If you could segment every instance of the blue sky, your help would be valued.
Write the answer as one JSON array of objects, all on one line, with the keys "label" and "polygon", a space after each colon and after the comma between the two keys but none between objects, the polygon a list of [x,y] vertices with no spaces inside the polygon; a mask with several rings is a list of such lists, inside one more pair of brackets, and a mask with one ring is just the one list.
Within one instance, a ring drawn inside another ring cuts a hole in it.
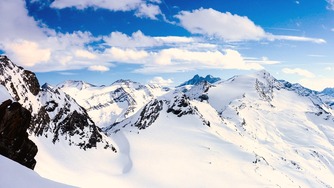
[{"label": "blue sky", "polygon": [[42,0],[0,0],[1,27],[0,32],[0,52],[5,54],[17,64],[25,68],[36,72],[41,84],[47,82],[54,85],[66,80],[82,80],[98,85],[108,85],[119,79],[129,79],[143,83],[158,83],[171,86],[179,84],[197,74],[204,75],[209,74],[226,79],[234,75],[266,69],[277,78],[299,83],[312,89],[321,90],[326,87],[334,87],[334,0],[284,0],[280,1],[270,0],[181,0]]}]

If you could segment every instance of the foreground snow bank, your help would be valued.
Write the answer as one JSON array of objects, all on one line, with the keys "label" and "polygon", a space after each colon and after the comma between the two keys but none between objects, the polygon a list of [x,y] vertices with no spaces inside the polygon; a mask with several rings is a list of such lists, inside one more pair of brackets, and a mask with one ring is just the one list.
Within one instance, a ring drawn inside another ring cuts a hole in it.
[{"label": "foreground snow bank", "polygon": [[30,187],[37,188],[66,188],[73,187],[67,185],[58,183],[41,177],[35,172],[1,155],[0,156],[0,187],[13,188],[25,187],[30,188]]}]

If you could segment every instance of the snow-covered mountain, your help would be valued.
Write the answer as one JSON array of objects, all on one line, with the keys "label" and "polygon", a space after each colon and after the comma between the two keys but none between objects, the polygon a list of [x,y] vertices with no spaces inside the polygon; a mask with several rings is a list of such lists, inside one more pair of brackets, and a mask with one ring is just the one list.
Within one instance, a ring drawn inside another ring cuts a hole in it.
[{"label": "snow-covered mountain", "polygon": [[189,85],[196,85],[200,83],[205,81],[210,83],[214,83],[220,81],[221,79],[217,77],[213,77],[212,75],[207,75],[206,77],[202,77],[197,74],[193,77],[193,78],[179,85],[178,87]]},{"label": "snow-covered mountain", "polygon": [[317,95],[305,94],[305,87],[293,87],[285,82],[277,80],[264,70],[251,75],[236,76],[226,81],[219,82],[208,87],[196,86],[197,96],[207,95],[206,99],[195,97],[194,92],[175,90],[170,92],[151,101],[133,116],[111,126],[105,129],[111,137],[118,137],[118,142],[127,143],[123,152],[131,159],[131,168],[127,169],[128,177],[135,174],[138,176],[139,186],[145,187],[146,183],[140,180],[145,179],[154,186],[178,187],[184,185],[191,187],[236,187],[334,187],[334,149],[333,145],[334,125],[334,118],[331,109],[321,101]]},{"label": "snow-covered mountain", "polygon": [[325,88],[324,90],[320,92],[321,94],[326,95],[333,96],[334,98],[334,88]]},{"label": "snow-covered mountain", "polygon": [[[31,137],[38,147],[37,164],[35,170],[44,177],[70,185],[82,187],[246,187],[334,187],[334,121],[333,110],[327,101],[334,100],[331,96],[304,88],[300,85],[278,80],[264,70],[248,75],[238,75],[227,80],[211,83],[207,81],[167,90],[161,87],[144,85],[126,80],[120,80],[108,86],[97,86],[79,81],[69,81],[54,87],[46,84],[37,92],[32,92],[29,88],[33,84],[25,83],[24,91],[28,93],[26,101],[19,95],[18,100],[37,113],[42,105],[50,118],[57,120],[59,106],[64,106],[70,109],[67,114],[71,113],[76,100],[84,109],[78,105],[78,112],[87,112],[92,118],[91,122],[95,121],[107,135],[101,133],[102,141],[110,143],[117,152],[99,147],[85,150],[70,146],[60,138],[59,144],[52,144],[53,136]],[[24,78],[19,67],[9,74],[14,81],[12,88],[9,81],[3,84],[15,100],[15,93],[22,93],[22,80],[15,77]],[[67,128],[72,128],[83,123],[79,122]],[[77,138],[76,142],[81,142],[86,138]],[[88,129],[87,133],[94,132],[94,129]],[[59,138],[67,137],[60,134]]]},{"label": "snow-covered mountain", "polygon": [[100,127],[104,127],[123,120],[128,117],[132,115],[148,102],[154,98],[163,94],[166,93],[166,88],[161,87],[156,85],[143,85],[139,83],[128,80],[119,80],[108,86],[97,86],[81,81],[67,81],[63,83],[57,85],[57,89],[58,88],[71,96],[82,106],[86,109],[89,115],[93,120]]},{"label": "snow-covered mountain", "polygon": [[325,89],[317,94],[321,99],[321,100],[329,106],[330,106],[330,108],[334,110],[334,88],[325,88]]},{"label": "snow-covered mountain", "polygon": [[31,125],[29,129],[30,134],[37,136],[41,136],[48,137],[53,143],[62,142],[72,145],[76,145],[83,149],[95,147],[99,143],[104,146],[108,146],[108,142],[103,139],[103,134],[101,134],[99,129],[86,113],[86,110],[76,103],[74,99],[60,90],[47,87],[40,88],[39,83],[34,73],[17,66],[13,63],[5,56],[0,56],[0,85],[3,85],[14,100],[20,103],[25,108],[29,110],[32,116]]}]

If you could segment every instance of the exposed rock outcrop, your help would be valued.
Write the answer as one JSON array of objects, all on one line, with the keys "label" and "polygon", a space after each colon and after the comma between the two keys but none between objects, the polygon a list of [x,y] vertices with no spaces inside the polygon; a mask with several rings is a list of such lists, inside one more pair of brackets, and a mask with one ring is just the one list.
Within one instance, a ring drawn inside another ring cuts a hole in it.
[{"label": "exposed rock outcrop", "polygon": [[31,117],[31,115],[29,111],[21,106],[21,104],[7,100],[0,105],[0,154],[9,158],[33,170],[37,162],[34,158],[38,151],[37,147],[28,137],[27,129],[29,128]]}]

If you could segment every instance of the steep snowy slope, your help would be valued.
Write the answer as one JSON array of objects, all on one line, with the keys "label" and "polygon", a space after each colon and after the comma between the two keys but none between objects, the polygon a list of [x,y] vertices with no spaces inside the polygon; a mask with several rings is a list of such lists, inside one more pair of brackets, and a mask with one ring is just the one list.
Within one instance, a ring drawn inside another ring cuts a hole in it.
[{"label": "steep snowy slope", "polygon": [[84,149],[94,147],[100,142],[102,147],[109,145],[107,141],[103,140],[103,136],[88,115],[85,109],[78,105],[71,97],[60,90],[47,87],[41,88],[35,74],[29,71],[17,66],[13,63],[5,56],[0,56],[0,85],[4,86],[14,100],[20,103],[24,107],[30,111],[32,115],[31,125],[29,129],[32,136],[44,136],[49,138],[54,143],[61,142],[65,142],[70,145],[75,145]]},{"label": "steep snowy slope", "polygon": [[57,87],[74,98],[75,98],[78,103],[86,109],[89,115],[93,120],[100,127],[104,127],[120,121],[132,115],[136,112],[149,101],[155,97],[161,95],[166,92],[166,89],[158,86],[152,85],[144,85],[128,80],[120,80],[115,82],[109,86],[95,86],[91,84],[80,81],[67,81],[58,85]]}]

